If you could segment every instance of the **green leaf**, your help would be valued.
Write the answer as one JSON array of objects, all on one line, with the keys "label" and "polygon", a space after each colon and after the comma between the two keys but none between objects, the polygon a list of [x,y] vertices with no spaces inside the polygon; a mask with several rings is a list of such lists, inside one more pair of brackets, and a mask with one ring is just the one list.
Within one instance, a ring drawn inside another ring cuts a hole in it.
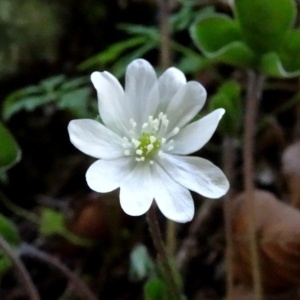
[{"label": "green leaf", "polygon": [[135,247],[130,254],[130,279],[133,281],[139,281],[145,279],[146,277],[153,276],[155,272],[155,266],[148,252],[146,247],[140,244],[136,246]]},{"label": "green leaf", "polygon": [[46,79],[41,81],[40,84],[40,85],[44,90],[45,91],[49,93],[53,91],[66,80],[65,76],[63,75],[58,75],[56,76],[50,77]]},{"label": "green leaf", "polygon": [[0,124],[0,170],[5,170],[10,167],[17,163],[21,158],[21,151],[17,143],[12,135],[6,127],[1,123]]},{"label": "green leaf", "polygon": [[13,222],[2,214],[0,212],[0,233],[3,238],[11,245],[14,246],[18,246],[20,242],[20,238],[17,227],[15,225]]},{"label": "green leaf", "polygon": [[63,237],[72,243],[76,245],[87,247],[89,247],[93,244],[92,241],[84,238],[82,238],[74,234],[67,229],[65,223],[65,218],[63,214],[61,212],[53,210],[49,208],[48,208],[43,207],[41,213],[41,218],[40,225],[39,229],[41,234],[46,236],[55,234],[59,235]]},{"label": "green leaf", "polygon": [[127,50],[136,47],[140,45],[144,45],[147,41],[146,37],[142,36],[137,36],[124,41],[118,42],[111,45],[105,50],[98,54],[92,57],[80,64],[78,68],[81,70],[84,70],[101,66],[104,66],[116,60]]},{"label": "green leaf", "polygon": [[241,93],[241,89],[240,85],[236,82],[231,80],[222,84],[215,95],[210,99],[210,111],[214,110],[218,108],[224,108],[226,112],[223,117],[218,128],[224,133],[228,135],[233,135],[231,136],[237,135],[242,123],[242,116]]},{"label": "green leaf", "polygon": [[270,76],[282,78],[282,77],[287,78],[295,77],[300,75],[300,71],[299,69],[296,71],[292,72],[288,72],[283,65],[278,53],[274,52],[270,52],[270,53],[264,55],[261,60],[260,64],[260,68],[261,72]]},{"label": "green leaf", "polygon": [[149,39],[159,39],[160,35],[159,29],[157,27],[151,26],[147,26],[132,24],[120,23],[122,24],[118,24],[117,28],[122,30],[132,35],[138,35],[145,36]]},{"label": "green leaf", "polygon": [[284,67],[287,71],[288,72],[296,72],[300,70],[300,29],[295,29],[287,33],[285,37],[281,48],[279,52],[280,60],[281,60]]},{"label": "green leaf", "polygon": [[283,39],[288,30],[292,27],[295,21],[296,13],[296,6],[294,0],[234,0],[234,9],[235,15],[240,25],[246,43],[255,51],[259,53],[265,53],[271,51],[275,51],[280,48]]},{"label": "green leaf", "polygon": [[[13,248],[17,247],[20,243],[21,240],[18,232],[17,228],[13,222],[6,217],[4,215],[0,214],[0,234]],[[0,251],[0,274],[2,274],[8,270],[10,268],[11,264],[10,260],[5,256],[1,250]]]},{"label": "green leaf", "polygon": [[241,40],[241,35],[238,26],[236,22],[226,15],[222,14],[213,14],[209,15],[203,15],[199,18],[196,21],[191,27],[191,36],[198,47],[205,53],[210,54],[218,51],[232,42],[239,41]]},{"label": "green leaf", "polygon": [[86,117],[88,114],[88,101],[91,94],[91,90],[90,87],[83,87],[83,88],[72,90],[60,96],[57,103],[58,107],[62,109],[67,109],[71,111],[75,116],[79,118],[82,117]]},{"label": "green leaf", "polygon": [[243,41],[237,23],[226,15],[222,14],[213,14],[209,15],[203,15],[194,23],[190,29],[191,36],[198,48],[207,56],[215,61],[224,63],[239,67],[250,67],[254,66],[257,58],[251,50]]},{"label": "green leaf", "polygon": [[64,221],[65,223],[64,217],[62,213],[48,208],[43,208],[41,214],[40,230],[41,234],[46,235],[58,234],[62,234],[65,232],[65,228]]},{"label": "green leaf", "polygon": [[144,287],[144,299],[147,300],[166,300],[167,296],[165,295],[167,294],[165,285],[163,281],[158,278],[154,277],[156,278],[152,278],[148,281],[147,282]]}]

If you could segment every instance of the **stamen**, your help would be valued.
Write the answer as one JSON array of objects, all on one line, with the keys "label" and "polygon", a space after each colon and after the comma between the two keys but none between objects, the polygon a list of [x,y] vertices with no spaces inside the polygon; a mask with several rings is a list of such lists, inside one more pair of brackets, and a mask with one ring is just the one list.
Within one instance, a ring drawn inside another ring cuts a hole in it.
[{"label": "stamen", "polygon": [[130,150],[126,149],[124,152],[125,155],[128,156],[130,155]]},{"label": "stamen", "polygon": [[171,137],[177,134],[178,134],[179,130],[180,131],[179,127],[175,127],[171,133],[170,133],[169,137]]},{"label": "stamen", "polygon": [[151,144],[156,143],[154,142],[158,139],[154,136],[150,136],[150,140]]},{"label": "stamen", "polygon": [[143,153],[144,152],[140,149],[137,149],[136,152],[137,155],[142,155]]},{"label": "stamen", "polygon": [[134,148],[138,148],[141,143],[141,142],[133,138],[131,140],[132,144],[136,147]]},{"label": "stamen", "polygon": [[146,153],[148,153],[152,150],[153,150],[154,147],[153,144],[149,144],[147,147],[148,152]]}]

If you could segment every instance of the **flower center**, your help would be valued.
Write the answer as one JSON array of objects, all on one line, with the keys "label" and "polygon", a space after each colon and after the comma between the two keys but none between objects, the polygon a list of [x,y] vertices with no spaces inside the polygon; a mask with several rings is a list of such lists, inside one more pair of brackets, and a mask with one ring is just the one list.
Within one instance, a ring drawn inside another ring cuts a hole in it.
[{"label": "flower center", "polygon": [[137,154],[136,160],[139,161],[143,161],[147,158],[150,158],[158,152],[161,146],[161,141],[159,140],[153,135],[152,134],[143,132],[139,139],[137,141],[139,145],[136,149],[136,156]]},{"label": "flower center", "polygon": [[[122,145],[124,149],[124,154],[128,156],[134,155],[137,162],[149,161],[151,165],[153,162],[152,158],[158,153],[159,154],[160,150],[163,145],[167,146],[165,150],[173,150],[173,145],[172,147],[173,140],[169,138],[173,136],[179,132],[179,128],[175,127],[173,131],[167,135],[167,130],[169,123],[166,115],[161,112],[156,119],[152,117],[154,116],[149,116],[148,121],[141,126],[140,130],[142,131],[141,133],[137,132],[137,123],[132,119],[129,120],[131,128],[128,131],[130,138],[126,137],[123,137],[124,142]],[[137,139],[136,136],[140,136]]]}]

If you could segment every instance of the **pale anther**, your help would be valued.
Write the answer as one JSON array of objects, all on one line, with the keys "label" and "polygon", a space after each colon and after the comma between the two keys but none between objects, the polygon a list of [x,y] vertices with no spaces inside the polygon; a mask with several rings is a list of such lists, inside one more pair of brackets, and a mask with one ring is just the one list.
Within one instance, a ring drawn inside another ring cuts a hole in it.
[{"label": "pale anther", "polygon": [[140,143],[141,142],[135,139],[133,137],[131,141],[133,145],[137,148],[139,147]]},{"label": "pale anther", "polygon": [[136,152],[137,155],[142,155],[143,153],[144,152],[140,149],[137,149]]},{"label": "pale anther", "polygon": [[154,148],[153,144],[149,144],[147,147],[148,152],[149,152]]},{"label": "pale anther", "polygon": [[150,141],[152,145],[156,140],[157,140],[155,136],[150,136]]},{"label": "pale anther", "polygon": [[129,150],[125,150],[124,153],[126,156],[130,155],[130,151]]}]

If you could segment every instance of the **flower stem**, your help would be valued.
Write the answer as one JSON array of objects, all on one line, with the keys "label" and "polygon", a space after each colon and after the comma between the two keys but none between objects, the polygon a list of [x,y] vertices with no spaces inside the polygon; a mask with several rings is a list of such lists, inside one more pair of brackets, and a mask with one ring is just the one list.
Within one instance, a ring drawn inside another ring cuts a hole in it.
[{"label": "flower stem", "polygon": [[[230,300],[233,299],[234,278],[233,271],[233,255],[234,251],[233,236],[231,226],[231,212],[230,203],[232,196],[232,192],[231,190],[225,195],[224,200],[224,214],[225,224],[226,246],[226,268],[227,272],[226,277],[226,299]],[[235,153],[234,144],[233,138],[229,136],[225,136],[223,140],[223,169],[226,176],[229,182],[233,182],[234,157]]]},{"label": "flower stem", "polygon": [[147,221],[149,226],[149,230],[152,238],[152,240],[157,252],[157,257],[158,261],[162,268],[163,274],[165,278],[167,287],[169,288],[170,293],[172,296],[172,300],[181,300],[181,292],[179,287],[175,279],[174,274],[173,267],[170,263],[170,260],[166,251],[161,232],[157,218],[156,213],[156,206],[152,205],[147,213]]},{"label": "flower stem", "polygon": [[259,75],[253,71],[249,71],[248,76],[248,84],[246,98],[246,107],[244,129],[244,146],[243,150],[244,168],[243,170],[244,174],[244,181],[247,205],[247,209],[249,213],[249,217],[248,232],[250,244],[250,250],[252,265],[253,287],[255,300],[263,300],[263,293],[261,279],[261,275],[257,240],[256,236],[255,221],[254,187],[254,172],[253,168],[254,164],[253,154],[254,144],[256,117],[258,109],[258,106],[262,91],[263,79],[265,78],[261,75]]},{"label": "flower stem", "polygon": [[160,15],[160,34],[161,38],[160,49],[161,53],[160,54],[161,65],[162,69],[165,69],[169,67],[171,62],[170,40],[171,33],[171,29],[169,24],[169,20],[171,5],[170,0],[158,0],[159,11]]},{"label": "flower stem", "polygon": [[[171,61],[171,47],[170,49],[171,41],[171,30],[169,20],[170,16],[171,4],[171,0],[158,0],[158,5],[160,16],[160,34],[161,38],[160,43],[160,67],[164,70],[170,67]],[[171,220],[167,220],[166,241],[166,246],[168,254],[172,255],[175,253],[176,245],[176,223]]]},{"label": "flower stem", "polygon": [[18,274],[22,280],[27,291],[28,297],[28,299],[33,300],[40,300],[37,290],[34,285],[31,279],[29,274],[24,265],[17,255],[16,255],[14,251],[2,236],[0,234],[0,248],[11,261],[18,272]]},{"label": "flower stem", "polygon": [[21,255],[28,256],[32,257],[50,265],[50,266],[54,267],[60,271],[61,273],[65,275],[72,284],[73,288],[79,293],[77,294],[82,296],[80,297],[85,300],[96,300],[98,299],[84,282],[73,272],[69,269],[56,258],[28,244],[24,243],[21,246]]}]

